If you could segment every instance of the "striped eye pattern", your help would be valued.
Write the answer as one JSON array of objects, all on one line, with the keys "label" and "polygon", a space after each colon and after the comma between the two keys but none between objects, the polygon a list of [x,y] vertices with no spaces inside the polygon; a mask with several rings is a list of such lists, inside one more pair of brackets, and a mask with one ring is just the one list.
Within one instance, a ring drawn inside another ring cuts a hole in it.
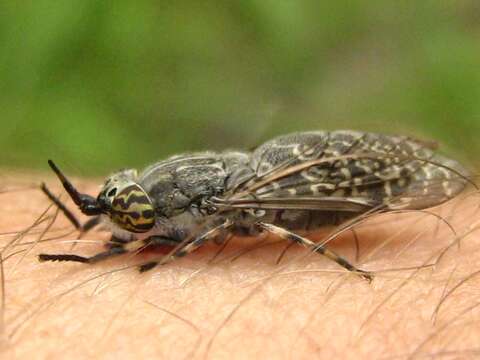
[{"label": "striped eye pattern", "polygon": [[110,216],[113,222],[122,228],[129,231],[137,233],[142,233],[147,232],[153,228],[155,224],[155,214],[153,205],[151,200],[144,190],[137,184],[132,184],[127,186],[115,195],[112,202]]}]

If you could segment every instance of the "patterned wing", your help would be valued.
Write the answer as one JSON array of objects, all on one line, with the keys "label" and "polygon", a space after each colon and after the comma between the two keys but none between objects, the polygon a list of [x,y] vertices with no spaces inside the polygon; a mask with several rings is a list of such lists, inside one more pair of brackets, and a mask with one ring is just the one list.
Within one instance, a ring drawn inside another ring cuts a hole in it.
[{"label": "patterned wing", "polygon": [[236,208],[293,209],[301,209],[362,212],[370,208],[383,206],[389,209],[421,209],[439,204],[453,197],[463,189],[468,181],[468,172],[457,162],[434,153],[432,145],[410,138],[352,131],[337,131],[333,132],[309,132],[292,134],[274,139],[262,145],[253,152],[250,165],[254,173],[252,177],[234,186],[222,200],[223,205]]}]

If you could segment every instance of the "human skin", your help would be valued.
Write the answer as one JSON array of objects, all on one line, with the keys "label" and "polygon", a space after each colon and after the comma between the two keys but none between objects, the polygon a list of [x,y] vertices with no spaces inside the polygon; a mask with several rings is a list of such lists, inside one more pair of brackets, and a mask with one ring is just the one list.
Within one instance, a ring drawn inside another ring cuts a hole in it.
[{"label": "human skin", "polygon": [[[278,239],[232,239],[216,259],[211,260],[221,248],[214,244],[208,244],[184,258],[142,274],[132,266],[162,255],[150,252],[132,256],[126,255],[94,265],[75,263],[38,263],[38,253],[71,253],[91,255],[103,250],[109,233],[97,230],[84,234],[81,241],[72,249],[72,242],[78,235],[61,213],[54,219],[55,207],[50,208],[45,221],[21,235],[49,207],[49,201],[38,189],[39,179],[45,179],[55,194],[63,193],[52,175],[4,172],[0,185],[0,225],[3,265],[2,358],[74,359],[93,358],[116,359],[120,358],[219,359],[267,358],[274,359],[348,358],[367,359],[477,358],[480,354],[480,276],[479,195],[469,189],[457,199],[431,211],[444,219],[428,213],[416,212],[375,216],[355,228],[360,246],[358,267],[376,273],[372,284],[353,274],[349,274],[327,259],[297,246],[290,247],[280,263],[276,263],[286,244]],[[348,231],[330,243],[330,248],[355,262],[354,233]],[[80,190],[94,195],[102,181],[74,179]],[[333,228],[312,235],[313,239],[322,240]]]}]

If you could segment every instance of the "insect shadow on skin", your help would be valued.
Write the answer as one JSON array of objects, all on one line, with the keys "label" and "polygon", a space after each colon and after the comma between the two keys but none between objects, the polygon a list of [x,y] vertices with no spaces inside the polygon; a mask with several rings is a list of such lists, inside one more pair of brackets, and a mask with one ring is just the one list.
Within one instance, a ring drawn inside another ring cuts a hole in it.
[{"label": "insect shadow on skin", "polygon": [[292,243],[297,243],[334,261],[342,267],[370,281],[374,278],[372,273],[359,269],[321,243],[317,244],[297,232],[312,232],[324,225],[337,225],[373,212],[424,209],[447,201],[464,189],[469,180],[469,173],[457,162],[434,153],[432,145],[411,138],[345,130],[346,131],[297,133],[279,137],[260,146],[251,153],[233,152],[216,153],[206,152],[174,156],[151,166],[140,174],[133,170],[123,170],[108,178],[97,198],[78,192],[51,159],[49,164],[74,202],[85,215],[93,218],[82,225],[61,202],[42,184],[42,190],[80,231],[87,231],[105,221],[112,230],[110,248],[89,258],[73,254],[39,254],[40,261],[72,261],[86,263],[95,263],[117,255],[137,252],[145,248],[169,245],[174,249],[159,261],[148,262],[139,267],[142,272],[186,255],[212,239],[223,240],[230,236],[255,236],[261,233],[270,233]]}]

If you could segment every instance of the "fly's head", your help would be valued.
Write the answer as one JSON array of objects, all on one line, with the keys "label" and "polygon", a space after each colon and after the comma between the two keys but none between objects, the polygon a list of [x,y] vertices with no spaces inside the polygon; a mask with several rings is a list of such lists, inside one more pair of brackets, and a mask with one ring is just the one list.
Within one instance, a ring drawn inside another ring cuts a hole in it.
[{"label": "fly's head", "polygon": [[97,198],[84,194],[80,194],[50,159],[49,165],[59,178],[71,198],[84,214],[89,215],[98,215],[103,214],[108,216],[112,222],[121,228],[130,232],[139,233],[147,232],[153,228],[155,224],[155,213],[153,204],[150,198],[143,188],[136,181],[137,174],[136,170],[123,170],[111,176],[106,182],[103,188]]}]

